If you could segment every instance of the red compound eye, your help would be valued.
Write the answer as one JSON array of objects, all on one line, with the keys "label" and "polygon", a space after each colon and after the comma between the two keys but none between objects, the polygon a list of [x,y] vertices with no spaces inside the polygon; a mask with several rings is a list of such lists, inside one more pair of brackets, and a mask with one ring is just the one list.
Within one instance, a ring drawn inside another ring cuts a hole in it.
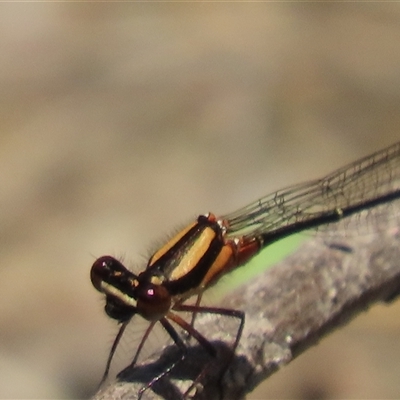
[{"label": "red compound eye", "polygon": [[149,283],[142,283],[137,289],[137,307],[138,313],[146,319],[151,321],[158,320],[164,316],[170,310],[171,304],[171,297],[168,291],[164,286],[156,285]]},{"label": "red compound eye", "polygon": [[102,282],[112,283],[112,280],[116,278],[122,274],[126,273],[126,268],[118,260],[113,257],[107,255],[99,258],[93,263],[90,274],[92,284],[98,291],[102,292]]}]

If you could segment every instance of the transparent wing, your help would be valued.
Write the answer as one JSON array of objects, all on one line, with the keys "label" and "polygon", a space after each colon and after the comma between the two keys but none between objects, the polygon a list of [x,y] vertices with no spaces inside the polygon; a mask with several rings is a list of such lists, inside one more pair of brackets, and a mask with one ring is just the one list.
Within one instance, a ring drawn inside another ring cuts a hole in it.
[{"label": "transparent wing", "polygon": [[[400,197],[400,142],[389,147],[341,168],[321,179],[312,181],[286,188],[264,197],[253,203],[234,212],[221,217],[228,221],[227,236],[232,237],[241,236],[248,237],[261,236],[267,232],[271,238],[275,232],[285,228],[317,219],[331,213],[338,213],[351,207],[360,206],[369,201],[381,199],[383,203]],[[286,234],[290,234],[289,230]]]}]

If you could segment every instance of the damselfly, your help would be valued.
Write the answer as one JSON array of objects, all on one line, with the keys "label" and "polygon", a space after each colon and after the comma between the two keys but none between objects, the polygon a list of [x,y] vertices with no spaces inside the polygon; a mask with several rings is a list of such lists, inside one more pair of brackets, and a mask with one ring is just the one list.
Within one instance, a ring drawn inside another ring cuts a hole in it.
[{"label": "damselfly", "polygon": [[[194,326],[194,318],[189,322],[179,316],[179,312],[220,314],[238,318],[239,326],[233,346],[233,352],[239,342],[245,319],[243,311],[200,306],[200,299],[203,291],[216,282],[222,275],[243,264],[268,245],[289,235],[326,224],[332,223],[355,214],[400,198],[400,142],[357,161],[332,173],[321,179],[290,187],[273,193],[235,212],[218,217],[213,214],[201,215],[151,256],[145,269],[137,275],[128,270],[121,262],[110,256],[99,257],[94,263],[91,270],[91,280],[95,288],[106,295],[105,310],[108,316],[120,322],[121,326],[110,352],[102,382],[106,379],[114,353],[127,326],[136,314],[149,321],[149,325],[137,349],[130,367],[135,365],[144,344],[155,324],[159,322],[182,351],[182,357],[152,379],[141,391],[140,395],[162,377],[170,372],[185,355],[186,344],[171,322],[179,326],[202,345],[212,356],[215,352],[214,347]],[[189,305],[184,302],[192,296],[199,296],[196,305]]]}]

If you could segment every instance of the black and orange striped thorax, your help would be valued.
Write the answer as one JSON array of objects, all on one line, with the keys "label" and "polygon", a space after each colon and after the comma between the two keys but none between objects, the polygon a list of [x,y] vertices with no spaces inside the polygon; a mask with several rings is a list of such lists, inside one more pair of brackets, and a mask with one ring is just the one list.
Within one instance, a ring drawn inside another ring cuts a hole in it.
[{"label": "black and orange striped thorax", "polygon": [[[240,243],[234,240],[226,240],[224,221],[218,221],[212,213],[198,217],[197,221],[186,227],[155,253],[150,259],[146,269],[138,276],[138,280],[149,280],[156,284],[162,284],[167,289],[171,296],[179,296],[186,297],[202,290],[215,282],[220,275],[245,262],[241,254],[242,247]],[[252,243],[252,252],[258,251],[258,243]]]}]

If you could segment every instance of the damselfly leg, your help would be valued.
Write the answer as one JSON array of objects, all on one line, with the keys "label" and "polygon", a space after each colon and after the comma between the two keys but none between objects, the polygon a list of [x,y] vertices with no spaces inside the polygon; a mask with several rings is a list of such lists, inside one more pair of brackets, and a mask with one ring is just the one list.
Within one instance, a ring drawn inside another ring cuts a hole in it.
[{"label": "damselfly leg", "polygon": [[[234,342],[230,350],[230,357],[234,355],[242,333],[244,324],[244,313],[240,311],[228,309],[212,307],[203,307],[196,305],[177,304],[173,307],[174,312],[168,312],[166,316],[158,320],[177,346],[178,351],[173,360],[163,367],[162,371],[156,372],[152,378],[141,388],[138,394],[140,400],[146,391],[153,388],[162,379],[170,374],[174,368],[184,361],[188,353],[188,345],[171,323],[172,322],[197,341],[210,357],[210,362],[206,362],[199,373],[195,375],[192,383],[186,391],[182,394],[182,398],[187,398],[194,388],[199,384],[201,384],[201,380],[213,358],[217,357],[217,351],[213,344],[189,323],[182,318],[177,312],[205,314],[213,314],[238,319],[239,325],[235,334]],[[139,354],[143,347],[145,342],[154,326],[154,323],[151,323],[145,333],[138,347],[132,363],[119,374],[118,378],[124,380],[128,377],[134,376],[133,372],[137,362]],[[225,358],[225,365],[229,365],[230,358]],[[117,345],[119,343],[114,343],[113,350]],[[117,336],[120,340],[122,334]],[[109,358],[108,368],[111,361]]]}]

